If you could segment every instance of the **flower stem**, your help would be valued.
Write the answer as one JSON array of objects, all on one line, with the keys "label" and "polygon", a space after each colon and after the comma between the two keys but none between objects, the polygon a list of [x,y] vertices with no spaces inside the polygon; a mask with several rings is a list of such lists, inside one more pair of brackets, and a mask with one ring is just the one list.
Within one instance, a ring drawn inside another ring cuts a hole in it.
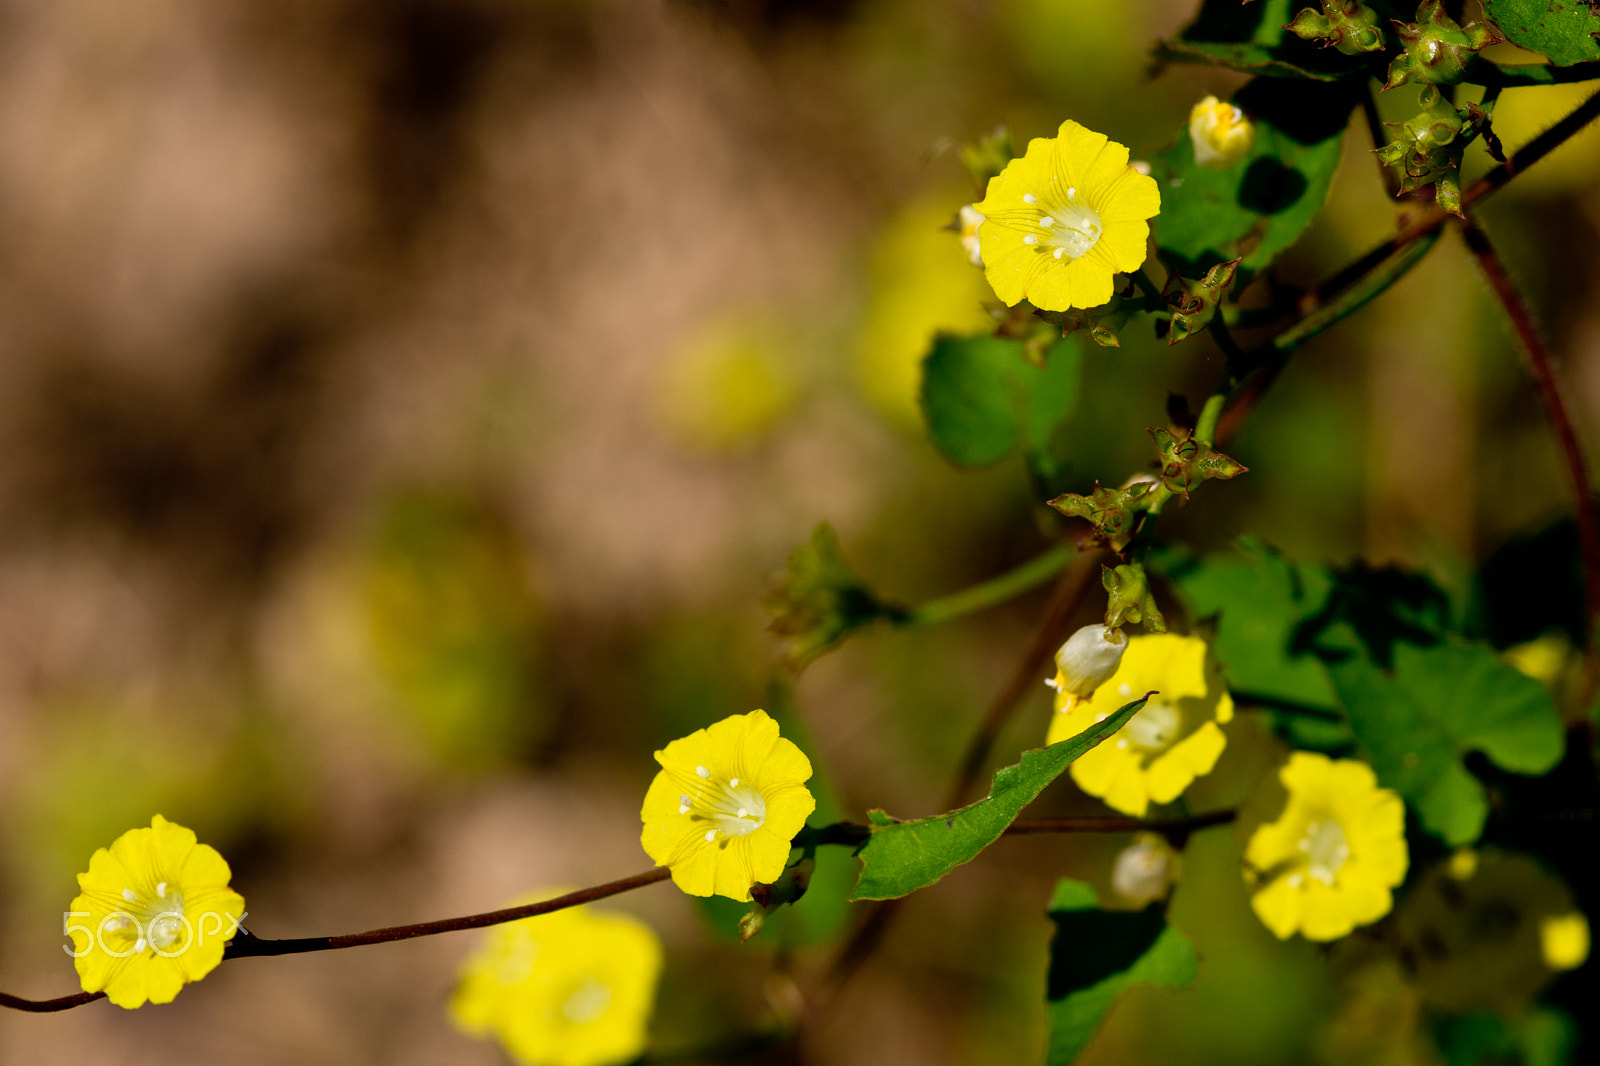
[{"label": "flower stem", "polygon": [[1474,219],[1461,224],[1465,241],[1501,305],[1527,358],[1563,460],[1573,500],[1582,564],[1585,611],[1584,643],[1585,657],[1584,685],[1579,704],[1588,707],[1600,675],[1600,650],[1595,641],[1596,624],[1600,622],[1600,519],[1593,503],[1586,463],[1553,363],[1529,308],[1485,231]]},{"label": "flower stem", "polygon": [[49,1013],[73,1008],[106,997],[104,992],[80,992],[75,994],[44,1000],[32,1000],[0,992],[0,1007],[32,1013]]},{"label": "flower stem", "polygon": [[670,877],[670,869],[658,867],[633,876],[580,890],[540,902],[467,916],[386,928],[360,933],[320,937],[269,940],[258,938],[241,928],[226,950],[224,959],[260,956],[275,956],[356,947],[491,926],[566,909],[664,881]]},{"label": "flower stem", "polygon": [[1078,553],[1077,547],[1069,543],[1063,543],[1000,575],[950,595],[930,601],[906,613],[899,624],[917,626],[943,623],[1008,601],[1042,584],[1063,570]]}]

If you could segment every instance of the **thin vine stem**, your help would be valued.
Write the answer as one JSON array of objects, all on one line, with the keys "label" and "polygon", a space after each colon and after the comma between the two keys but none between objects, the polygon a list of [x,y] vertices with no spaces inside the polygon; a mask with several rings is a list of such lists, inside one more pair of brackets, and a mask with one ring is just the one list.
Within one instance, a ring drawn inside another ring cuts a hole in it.
[{"label": "thin vine stem", "polygon": [[1507,317],[1528,362],[1560,452],[1573,500],[1582,564],[1585,609],[1584,618],[1585,674],[1580,703],[1588,707],[1600,675],[1600,650],[1595,641],[1596,624],[1600,622],[1600,519],[1594,506],[1586,461],[1552,360],[1533,315],[1486,232],[1471,218],[1460,225],[1466,245],[1473,255]]},{"label": "thin vine stem", "polygon": [[1062,542],[1018,566],[991,579],[949,595],[925,603],[907,612],[897,623],[909,627],[944,623],[1006,602],[1043,584],[1066,568],[1079,553],[1076,545]]}]

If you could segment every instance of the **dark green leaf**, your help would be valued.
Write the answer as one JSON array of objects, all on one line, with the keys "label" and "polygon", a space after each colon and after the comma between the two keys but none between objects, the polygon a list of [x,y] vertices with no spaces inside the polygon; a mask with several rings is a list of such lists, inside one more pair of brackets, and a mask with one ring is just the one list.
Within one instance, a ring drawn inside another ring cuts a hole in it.
[{"label": "dark green leaf", "polygon": [[995,774],[989,796],[954,812],[912,821],[897,821],[878,810],[869,814],[873,832],[857,853],[863,866],[851,900],[880,900],[897,898],[937,882],[956,867],[970,861],[1001,836],[1023,809],[1076,759],[1118,729],[1146,702],[1141,699],[1131,702],[1081,734],[1045,748],[1025,751],[1019,764],[1003,768]]},{"label": "dark green leaf", "polygon": [[1324,635],[1342,649],[1327,652],[1328,671],[1381,783],[1398,791],[1419,813],[1424,826],[1455,847],[1471,843],[1480,835],[1488,807],[1483,788],[1461,761],[1468,751],[1479,750],[1500,767],[1522,774],[1544,774],[1560,759],[1564,739],[1559,715],[1545,687],[1502,661],[1490,647],[1446,636],[1430,646],[1401,641],[1391,645],[1392,670],[1385,670],[1366,646],[1357,651],[1345,650],[1360,642],[1349,623],[1338,622]]},{"label": "dark green leaf", "polygon": [[932,441],[945,456],[958,465],[975,466],[993,463],[1020,449],[1046,471],[1056,455],[1058,431],[1076,406],[1079,389],[1081,350],[1075,339],[1064,339],[1050,346],[1042,368],[1027,362],[1020,342],[986,335],[963,338],[941,333],[924,361],[921,400]]},{"label": "dark green leaf", "polygon": [[1296,747],[1327,752],[1348,749],[1354,741],[1321,662],[1295,636],[1300,622],[1322,610],[1333,581],[1324,568],[1295,564],[1260,542],[1244,541],[1240,553],[1193,559],[1164,556],[1155,561],[1174,584],[1194,620],[1214,619],[1213,649],[1235,698],[1272,710],[1277,731]]},{"label": "dark green leaf", "polygon": [[1233,99],[1256,123],[1256,139],[1249,155],[1224,171],[1198,166],[1186,126],[1174,147],[1152,159],[1152,173],[1160,183],[1163,209],[1154,222],[1158,247],[1167,267],[1194,278],[1210,267],[1242,255],[1237,281],[1241,287],[1300,237],[1326,199],[1341,156],[1342,137],[1347,118],[1358,99],[1359,85],[1298,82],[1256,78]]},{"label": "dark green leaf", "polygon": [[1600,59],[1600,10],[1585,0],[1485,0],[1485,11],[1488,18],[1511,42],[1549,57],[1553,64],[1561,66]]},{"label": "dark green leaf", "polygon": [[1055,926],[1047,988],[1050,1035],[1047,1058],[1048,1066],[1065,1066],[1077,1058],[1123,991],[1136,984],[1182,989],[1192,984],[1197,974],[1197,959],[1190,941],[1166,924],[1163,908],[1158,904],[1136,912],[1100,910],[1093,886],[1066,878],[1057,883],[1048,913]]}]

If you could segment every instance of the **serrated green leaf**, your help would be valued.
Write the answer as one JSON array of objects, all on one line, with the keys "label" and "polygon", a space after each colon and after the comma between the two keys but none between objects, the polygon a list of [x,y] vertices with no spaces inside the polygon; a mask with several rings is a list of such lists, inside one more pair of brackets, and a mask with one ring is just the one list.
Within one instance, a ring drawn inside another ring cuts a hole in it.
[{"label": "serrated green leaf", "polygon": [[[1454,847],[1469,844],[1478,838],[1488,811],[1482,784],[1466,770],[1462,760],[1467,751],[1480,751],[1502,768],[1527,775],[1547,772],[1561,757],[1564,739],[1559,715],[1545,687],[1503,662],[1489,646],[1446,636],[1431,646],[1399,641],[1392,646],[1393,669],[1385,670],[1368,654],[1341,650],[1329,658],[1328,671],[1382,785],[1395,789],[1418,811],[1424,826]],[[1346,646],[1355,633],[1342,621],[1334,627],[1349,632],[1329,635]]]},{"label": "serrated green leaf", "polygon": [[1600,59],[1600,10],[1584,0],[1484,0],[1486,16],[1510,41],[1522,47],[1548,56],[1553,64],[1561,66]]},{"label": "serrated green leaf", "polygon": [[1302,82],[1257,78],[1235,95],[1234,102],[1254,120],[1257,134],[1249,155],[1224,171],[1198,166],[1186,125],[1173,148],[1152,158],[1152,174],[1161,185],[1162,211],[1153,222],[1159,251],[1168,268],[1194,278],[1212,266],[1242,256],[1236,285],[1242,287],[1301,236],[1325,201],[1341,157],[1342,138],[1348,115],[1359,100],[1359,84]]},{"label": "serrated green leaf", "polygon": [[1092,885],[1064,878],[1057,885],[1047,915],[1055,925],[1047,987],[1050,1032],[1047,1066],[1066,1066],[1078,1057],[1120,995],[1136,983],[1177,989],[1191,985],[1197,974],[1197,959],[1190,941],[1166,923],[1163,907],[1157,904],[1137,912],[1101,910]]},{"label": "serrated green leaf", "polygon": [[931,440],[948,459],[961,466],[979,466],[994,463],[1020,449],[1048,476],[1056,471],[1058,431],[1075,409],[1079,393],[1081,349],[1075,339],[1064,339],[1050,346],[1042,368],[1028,362],[1018,341],[985,335],[966,337],[940,334],[924,361],[921,400]]},{"label": "serrated green leaf", "polygon": [[863,866],[850,900],[881,900],[897,898],[936,883],[957,866],[970,861],[996,840],[1034,798],[1080,756],[1122,726],[1146,701],[1142,698],[1125,705],[1083,733],[1050,746],[1024,752],[1019,763],[996,772],[989,796],[959,810],[918,820],[898,822],[876,810],[868,815],[873,831],[857,852]]}]

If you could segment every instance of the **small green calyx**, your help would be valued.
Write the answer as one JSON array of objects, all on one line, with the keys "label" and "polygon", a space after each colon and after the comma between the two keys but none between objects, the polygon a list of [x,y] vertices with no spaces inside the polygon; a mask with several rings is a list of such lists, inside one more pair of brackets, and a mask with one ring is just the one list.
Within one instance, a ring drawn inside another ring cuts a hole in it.
[{"label": "small green calyx", "polygon": [[995,337],[1021,341],[1023,357],[1032,365],[1043,368],[1047,365],[1047,352],[1059,337],[1069,332],[1059,325],[1060,313],[1041,311],[1024,300],[1011,308],[1001,304],[985,304],[987,309],[996,322]]},{"label": "small green calyx", "polygon": [[1160,633],[1166,631],[1167,627],[1163,616],[1156,604],[1142,562],[1130,562],[1114,567],[1102,565],[1102,583],[1108,595],[1105,623],[1108,627],[1119,628],[1129,624],[1140,624],[1148,631]]},{"label": "small green calyx", "polygon": [[1138,515],[1148,510],[1148,497],[1155,485],[1152,480],[1139,480],[1119,489],[1109,489],[1097,483],[1089,496],[1067,493],[1050,500],[1048,504],[1062,514],[1087,520],[1096,528],[1096,539],[1114,550],[1121,551],[1130,540],[1136,528]]},{"label": "small green calyx", "polygon": [[1161,467],[1160,482],[1172,493],[1187,502],[1192,488],[1205,479],[1230,479],[1249,470],[1245,466],[1191,436],[1178,437],[1164,428],[1150,427],[1149,432],[1160,456]]},{"label": "small green calyx", "polygon": [[1470,103],[1459,110],[1450,106],[1435,86],[1424,86],[1419,96],[1420,113],[1405,122],[1385,124],[1400,129],[1400,136],[1376,152],[1380,161],[1398,170],[1400,192],[1408,192],[1435,184],[1437,205],[1461,216],[1459,170],[1466,146],[1480,134],[1490,137],[1490,112]]},{"label": "small green calyx", "polygon": [[1212,266],[1201,279],[1186,278],[1174,272],[1169,275],[1163,293],[1163,299],[1171,315],[1168,344],[1174,345],[1203,329],[1211,322],[1231,286],[1242,257]]},{"label": "small green calyx", "polygon": [[1332,46],[1342,53],[1350,55],[1380,51],[1384,48],[1384,36],[1377,11],[1356,0],[1322,0],[1323,13],[1319,14],[1310,8],[1302,9],[1292,22],[1284,27],[1307,41],[1319,43],[1324,47]]},{"label": "small green calyx", "polygon": [[1133,311],[1146,309],[1147,301],[1140,297],[1130,299],[1119,294],[1114,296],[1107,304],[1092,308],[1061,311],[1036,311],[1039,318],[1058,326],[1063,337],[1080,330],[1087,330],[1090,338],[1100,347],[1121,347],[1116,331],[1122,329]]},{"label": "small green calyx", "polygon": [[1006,165],[1016,156],[1009,128],[1001,124],[975,142],[964,142],[960,146],[961,159],[977,189],[981,192],[987,187],[989,180],[1002,172]]},{"label": "small green calyx", "polygon": [[844,560],[837,535],[827,523],[818,524],[809,543],[801,544],[791,553],[784,576],[766,600],[766,607],[775,616],[768,629],[791,640],[786,657],[791,667],[798,669],[833,646],[854,630],[864,627],[883,617],[893,622],[906,618],[905,610],[881,600],[850,568]]},{"label": "small green calyx", "polygon": [[1460,25],[1444,11],[1442,0],[1424,0],[1417,10],[1418,23],[1393,22],[1404,49],[1391,63],[1384,89],[1388,90],[1410,81],[1428,85],[1452,85],[1460,83],[1465,75],[1465,67],[1473,54],[1491,44],[1503,43],[1505,39],[1492,25],[1481,21]]},{"label": "small green calyx", "polygon": [[805,895],[815,870],[814,852],[807,850],[800,860],[787,867],[777,880],[769,884],[753,884],[750,890],[754,908],[741,917],[738,924],[741,942],[746,942],[761,931],[767,918],[780,907],[798,902]]}]

